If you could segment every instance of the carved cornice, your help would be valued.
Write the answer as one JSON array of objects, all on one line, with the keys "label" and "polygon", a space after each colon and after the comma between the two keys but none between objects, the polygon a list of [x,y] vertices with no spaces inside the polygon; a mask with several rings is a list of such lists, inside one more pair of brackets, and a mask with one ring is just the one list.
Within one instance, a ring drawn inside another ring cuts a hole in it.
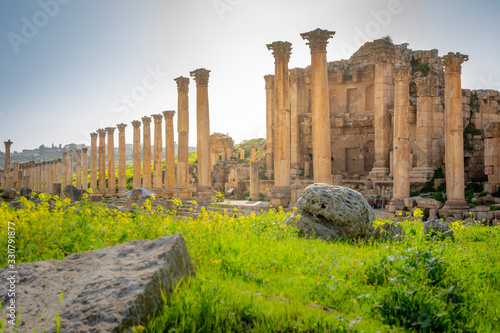
[{"label": "carved cornice", "polygon": [[279,61],[288,62],[290,58],[292,47],[290,42],[276,41],[274,42],[266,45],[268,49],[272,51],[274,58],[275,56],[275,61]]},{"label": "carved cornice", "polygon": [[439,96],[439,78],[435,76],[430,76],[426,77],[420,77],[415,79],[414,81],[416,85],[417,91],[417,96],[420,97],[435,97]]},{"label": "carved cornice", "polygon": [[144,127],[145,125],[145,127],[150,125],[151,121],[151,118],[146,116],[145,116],[140,119],[142,120]]},{"label": "carved cornice", "polygon": [[106,133],[106,130],[104,129],[98,129],[97,132],[100,138],[101,137],[105,137]]},{"label": "carved cornice", "polygon": [[306,44],[310,46],[311,52],[318,51],[326,51],[326,47],[329,39],[335,35],[335,31],[322,30],[318,28],[318,29],[308,32],[300,34],[303,39],[308,41]]},{"label": "carved cornice", "polygon": [[265,89],[273,89],[274,87],[274,75],[266,75],[264,76],[265,82]]},{"label": "carved cornice", "polygon": [[395,66],[394,65],[394,69],[393,73],[395,81],[396,82],[409,82],[411,78],[411,70],[412,70],[411,66],[403,65],[399,64]]},{"label": "carved cornice", "polygon": [[108,134],[109,135],[113,135],[116,128],[114,127],[106,127],[105,129]]},{"label": "carved cornice", "polygon": [[190,82],[189,78],[188,78],[181,76],[177,78],[173,80],[175,80],[177,84],[178,92],[183,92],[188,93],[189,87],[189,82]]},{"label": "carved cornice", "polygon": [[190,72],[190,74],[194,79],[198,87],[199,86],[207,86],[208,84],[210,74],[210,70],[208,70],[204,68],[201,68]]},{"label": "carved cornice", "polygon": [[98,134],[94,132],[89,134],[91,135],[90,136],[92,141],[97,140]]},{"label": "carved cornice", "polygon": [[386,45],[385,46],[381,46],[377,47],[372,50],[371,59],[373,62],[378,63],[384,63],[382,62],[390,63],[394,63],[395,61],[395,50],[394,46]]},{"label": "carved cornice", "polygon": [[460,73],[461,73],[461,64],[469,59],[468,55],[464,55],[458,52],[456,53],[449,52],[447,55],[443,56],[443,64],[445,67],[445,73],[455,72]]},{"label": "carved cornice", "polygon": [[164,111],[162,112],[165,119],[166,120],[172,120],[175,114],[175,111],[170,110],[168,111]]},{"label": "carved cornice", "polygon": [[127,126],[127,124],[121,123],[122,124],[118,124],[116,125],[120,133],[124,131]]},{"label": "carved cornice", "polygon": [[140,122],[142,121],[135,120],[131,122],[131,123],[134,128],[135,129],[141,128],[140,127],[142,123]]}]

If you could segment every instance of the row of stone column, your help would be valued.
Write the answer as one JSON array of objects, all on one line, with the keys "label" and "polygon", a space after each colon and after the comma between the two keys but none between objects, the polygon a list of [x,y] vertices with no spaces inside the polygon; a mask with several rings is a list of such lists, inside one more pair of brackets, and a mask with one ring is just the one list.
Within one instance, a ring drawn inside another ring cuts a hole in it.
[{"label": "row of stone column", "polygon": [[32,161],[25,163],[20,163],[14,162],[11,169],[10,152],[10,148],[12,141],[8,140],[5,144],[5,167],[2,176],[2,186],[6,188],[11,188],[19,190],[23,187],[28,187],[34,190],[49,193],[53,192],[52,183],[61,183],[63,189],[68,184],[74,185],[78,188],[82,188],[87,189],[88,182],[86,176],[88,172],[87,148],[76,150],[76,178],[74,181],[73,160],[73,152],[71,151],[62,153],[62,158],[38,163]]}]

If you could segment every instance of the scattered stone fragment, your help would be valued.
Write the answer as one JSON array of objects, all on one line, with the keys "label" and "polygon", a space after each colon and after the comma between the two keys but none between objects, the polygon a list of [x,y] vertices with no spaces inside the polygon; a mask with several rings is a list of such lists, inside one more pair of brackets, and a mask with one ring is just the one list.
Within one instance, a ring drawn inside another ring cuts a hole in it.
[{"label": "scattered stone fragment", "polygon": [[32,189],[28,187],[22,187],[20,190],[20,196],[22,196],[26,198],[26,199],[30,199],[32,195]]},{"label": "scattered stone fragment", "polygon": [[433,219],[435,220],[428,221],[424,223],[423,229],[424,233],[425,233],[432,236],[436,236],[438,235],[444,238],[450,237],[453,238],[454,236],[453,230],[449,227],[447,223],[438,219]]},{"label": "scattered stone fragment", "polygon": [[376,226],[373,234],[372,237],[382,239],[389,239],[389,238],[393,240],[401,241],[406,234],[400,224],[401,223],[393,222],[387,222],[382,225],[378,226]]},{"label": "scattered stone fragment", "polygon": [[16,190],[8,188],[4,188],[3,191],[2,196],[3,198],[8,200],[12,200],[16,198]]}]

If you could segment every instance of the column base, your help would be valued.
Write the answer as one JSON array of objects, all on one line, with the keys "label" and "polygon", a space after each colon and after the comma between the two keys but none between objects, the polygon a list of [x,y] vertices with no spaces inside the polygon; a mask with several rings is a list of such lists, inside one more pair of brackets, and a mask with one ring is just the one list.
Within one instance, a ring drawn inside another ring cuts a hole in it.
[{"label": "column base", "polygon": [[274,187],[272,191],[271,192],[271,198],[270,202],[273,207],[286,207],[290,204],[291,198],[291,188],[289,187]]},{"label": "column base", "polygon": [[174,198],[179,199],[183,201],[188,200],[192,200],[193,198],[192,193],[192,188],[188,185],[179,185],[174,188]]},{"label": "column base", "polygon": [[168,198],[170,198],[174,197],[174,190],[176,189],[172,188],[168,188],[168,187],[162,192],[164,192],[164,196]]},{"label": "column base", "polygon": [[260,195],[250,195],[250,200],[253,201],[260,201]]},{"label": "column base", "polygon": [[199,203],[212,202],[212,198],[217,195],[217,192],[211,188],[201,188],[195,193],[196,201]]},{"label": "column base", "polygon": [[161,188],[153,188],[152,192],[153,192],[158,196],[164,196],[164,190]]},{"label": "column base", "polygon": [[413,181],[423,181],[427,182],[430,181],[434,174],[434,170],[430,167],[418,167],[413,169],[412,169],[410,173],[410,179]]},{"label": "column base", "polygon": [[393,198],[389,204],[388,206],[387,204],[386,211],[389,212],[394,213],[398,211],[401,211],[405,209],[404,200],[405,199],[399,199]]},{"label": "column base", "polygon": [[373,179],[386,179],[390,177],[390,172],[389,168],[385,167],[374,167],[369,173],[368,178]]},{"label": "column base", "polygon": [[119,188],[118,191],[118,196],[124,196],[122,195],[128,191],[126,188]]},{"label": "column base", "polygon": [[468,204],[467,203],[464,199],[454,200],[450,199],[449,201],[448,199],[442,209],[459,210],[468,210],[469,208]]}]

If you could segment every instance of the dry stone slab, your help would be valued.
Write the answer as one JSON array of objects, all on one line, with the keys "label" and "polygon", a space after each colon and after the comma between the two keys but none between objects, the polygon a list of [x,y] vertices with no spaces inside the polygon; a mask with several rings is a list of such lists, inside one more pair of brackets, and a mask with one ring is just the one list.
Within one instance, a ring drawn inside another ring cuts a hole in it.
[{"label": "dry stone slab", "polygon": [[439,209],[443,207],[443,203],[434,199],[430,198],[420,198],[416,200],[416,201],[418,208],[427,209]]},{"label": "dry stone slab", "polygon": [[417,199],[423,199],[422,197],[418,196],[414,197],[412,197],[406,198],[404,199],[404,203],[405,207],[409,209],[410,210],[417,206]]},{"label": "dry stone slab", "polygon": [[[19,332],[32,332],[37,324],[37,331],[50,333],[56,332],[55,319],[58,309],[59,296],[64,292],[59,311],[61,322],[61,332],[73,333],[88,332],[131,332],[131,327],[146,323],[148,317],[160,309],[162,305],[162,290],[167,295],[172,292],[173,288],[182,278],[186,279],[195,273],[183,236],[178,234],[149,241],[145,240],[133,241],[110,247],[88,252],[73,254],[60,261],[50,260],[15,265],[17,274],[16,289],[16,307],[18,311],[23,308],[19,326]],[[3,307],[3,318],[7,318],[8,288],[0,288],[0,297]],[[0,270],[1,281],[7,281],[10,269],[6,267]],[[39,319],[44,311],[43,318]]]},{"label": "dry stone slab", "polygon": [[370,237],[373,232],[373,222],[376,217],[374,212],[364,197],[358,192],[349,188],[320,183],[316,183],[308,186],[304,189],[295,205],[297,209],[295,213],[284,222],[295,226],[308,236],[318,237],[326,240],[342,238],[349,239],[363,238]]}]

